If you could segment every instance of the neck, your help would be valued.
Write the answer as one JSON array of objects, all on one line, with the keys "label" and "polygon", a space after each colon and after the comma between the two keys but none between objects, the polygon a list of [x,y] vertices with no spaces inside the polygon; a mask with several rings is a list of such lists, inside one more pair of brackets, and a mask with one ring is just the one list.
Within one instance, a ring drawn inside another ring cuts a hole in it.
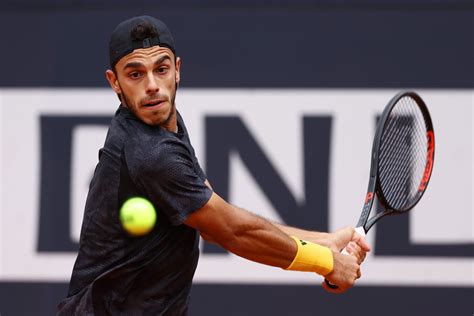
[{"label": "neck", "polygon": [[176,133],[178,132],[177,119],[176,108],[174,104],[171,110],[171,112],[169,116],[163,124],[161,124],[161,127],[169,131],[170,132]]}]

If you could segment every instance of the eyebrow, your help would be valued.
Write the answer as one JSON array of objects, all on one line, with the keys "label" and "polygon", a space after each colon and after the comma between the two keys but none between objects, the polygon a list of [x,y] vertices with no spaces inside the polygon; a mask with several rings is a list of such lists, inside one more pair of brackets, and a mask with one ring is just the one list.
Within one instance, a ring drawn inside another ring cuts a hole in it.
[{"label": "eyebrow", "polygon": [[154,64],[157,65],[161,64],[162,63],[166,60],[171,60],[169,56],[168,55],[164,55],[166,56],[163,56],[157,60],[156,60]]},{"label": "eyebrow", "polygon": [[[129,63],[128,63],[123,67],[123,71],[124,70],[128,68],[137,68],[144,67],[144,65],[142,63],[138,62],[131,62]],[[166,60],[171,60],[169,56],[165,55],[158,59],[154,62],[154,65],[158,65],[162,63]]]},{"label": "eyebrow", "polygon": [[137,68],[144,67],[144,66],[142,63],[138,62],[129,62],[131,63],[127,63],[123,68],[123,70],[124,70],[128,68]]}]

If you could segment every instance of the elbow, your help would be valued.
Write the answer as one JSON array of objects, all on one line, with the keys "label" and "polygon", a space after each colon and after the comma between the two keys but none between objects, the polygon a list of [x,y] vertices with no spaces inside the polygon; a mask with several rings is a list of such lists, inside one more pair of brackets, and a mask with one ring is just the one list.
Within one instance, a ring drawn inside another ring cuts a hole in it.
[{"label": "elbow", "polygon": [[209,235],[205,233],[201,232],[200,233],[201,238],[207,242],[216,244],[216,240]]}]

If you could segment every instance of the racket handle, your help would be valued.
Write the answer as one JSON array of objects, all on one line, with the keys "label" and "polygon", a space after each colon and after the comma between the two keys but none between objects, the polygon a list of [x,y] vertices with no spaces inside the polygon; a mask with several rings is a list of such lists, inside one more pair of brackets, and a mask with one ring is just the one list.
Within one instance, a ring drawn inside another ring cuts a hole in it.
[{"label": "racket handle", "polygon": [[[356,233],[357,233],[362,236],[365,237],[366,235],[364,227],[360,226],[355,228]],[[326,279],[325,280],[326,284],[331,288],[333,289],[337,289],[338,287],[338,286],[331,283]],[[347,245],[341,252],[341,254],[348,255],[350,254],[347,251]]]}]

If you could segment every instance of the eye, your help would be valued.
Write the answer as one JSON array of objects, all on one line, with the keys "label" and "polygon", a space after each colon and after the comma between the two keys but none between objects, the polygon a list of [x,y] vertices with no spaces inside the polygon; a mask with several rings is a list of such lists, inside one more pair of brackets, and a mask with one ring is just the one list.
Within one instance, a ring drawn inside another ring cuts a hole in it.
[{"label": "eye", "polygon": [[168,71],[168,67],[166,66],[161,66],[157,68],[156,71],[160,74],[164,74]]},{"label": "eye", "polygon": [[128,74],[128,76],[132,79],[138,79],[142,77],[142,74],[141,73],[137,71],[134,71]]}]

